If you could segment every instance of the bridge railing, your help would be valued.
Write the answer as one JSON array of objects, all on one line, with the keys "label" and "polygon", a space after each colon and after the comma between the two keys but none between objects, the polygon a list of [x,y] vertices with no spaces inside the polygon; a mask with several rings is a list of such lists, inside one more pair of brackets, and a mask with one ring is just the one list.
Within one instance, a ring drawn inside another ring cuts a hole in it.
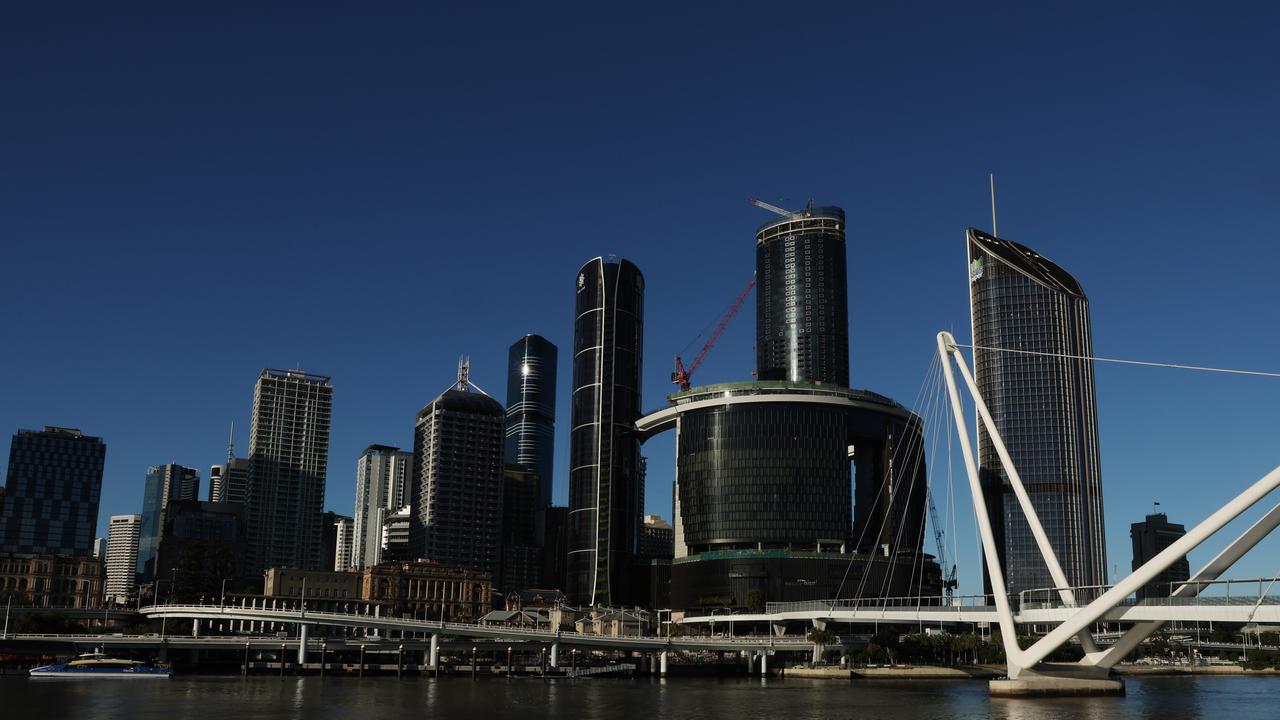
[{"label": "bridge railing", "polygon": [[765,613],[770,614],[793,612],[823,612],[836,610],[909,609],[918,608],[923,611],[936,612],[956,612],[966,608],[981,607],[992,605],[992,595],[966,595],[953,597],[951,604],[944,604],[944,599],[939,596],[913,596],[882,598],[853,598],[784,602],[766,602]]}]

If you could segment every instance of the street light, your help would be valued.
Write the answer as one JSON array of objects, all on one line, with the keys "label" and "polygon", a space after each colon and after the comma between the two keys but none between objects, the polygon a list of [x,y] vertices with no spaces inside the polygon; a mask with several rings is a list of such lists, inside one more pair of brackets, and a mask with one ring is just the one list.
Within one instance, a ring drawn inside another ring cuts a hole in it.
[{"label": "street light", "polygon": [[225,604],[225,590],[227,579],[223,578],[221,582],[221,590],[220,603],[219,608],[223,607]]}]

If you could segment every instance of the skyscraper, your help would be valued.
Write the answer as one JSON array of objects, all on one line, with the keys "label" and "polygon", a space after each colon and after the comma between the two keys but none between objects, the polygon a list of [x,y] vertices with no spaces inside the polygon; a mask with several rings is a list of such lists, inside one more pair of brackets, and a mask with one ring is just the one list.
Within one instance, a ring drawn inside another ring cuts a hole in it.
[{"label": "skyscraper", "polygon": [[105,563],[106,571],[105,594],[108,601],[120,604],[126,604],[137,588],[137,563],[142,515],[112,515],[109,524]]},{"label": "skyscraper", "polygon": [[211,466],[210,475],[209,501],[214,502],[244,503],[246,499],[249,475],[249,461],[244,458],[232,458],[226,463]]},{"label": "skyscraper", "polygon": [[336,571],[346,571],[355,564],[353,555],[354,535],[354,518],[338,517],[334,522],[334,560],[331,568]]},{"label": "skyscraper", "polygon": [[[1186,534],[1185,527],[1181,524],[1170,523],[1165,513],[1154,513],[1146,516],[1143,522],[1131,524],[1132,556],[1132,567],[1135,571]],[[1190,567],[1185,554],[1181,559],[1162,572],[1153,580],[1137,590],[1137,598],[1141,600],[1149,598],[1168,597],[1180,582],[1185,582],[1190,576]]]},{"label": "skyscraper", "polygon": [[374,444],[366,447],[357,462],[353,533],[350,565],[360,568],[381,563],[382,535],[386,519],[408,503],[407,480],[412,470],[412,454],[391,446]]},{"label": "skyscraper", "polygon": [[761,226],[756,237],[757,315],[757,372],[759,380],[785,380],[793,382],[821,382],[847,387],[849,382],[848,314],[844,210],[838,207],[810,207],[792,217],[780,218]]},{"label": "skyscraper", "polygon": [[500,562],[499,532],[502,519],[504,409],[497,401],[482,393],[466,391],[467,381],[463,375],[456,386],[444,392],[420,411],[416,419],[410,499],[411,517],[409,554],[414,557],[424,557],[442,564],[497,574]]},{"label": "skyscraper", "polygon": [[570,445],[568,595],[574,604],[611,605],[629,603],[628,576],[638,545],[643,499],[639,483],[639,442],[633,428],[641,410],[641,368],[643,352],[643,311],[644,279],[638,268],[631,261],[596,258],[583,265],[576,277],[573,380]]},{"label": "skyscraper", "polygon": [[247,491],[248,573],[257,574],[270,567],[321,569],[323,561],[322,523],[332,406],[333,388],[329,377],[293,370],[264,369],[255,385],[249,455],[249,481]]},{"label": "skyscraper", "polygon": [[198,500],[199,488],[199,473],[194,469],[171,463],[149,467],[145,482],[139,546],[137,553],[137,571],[144,583],[156,580],[156,559],[165,523],[165,514],[170,502]]},{"label": "skyscraper", "polygon": [[515,342],[509,349],[506,414],[505,463],[522,465],[536,472],[536,491],[533,506],[529,510],[536,514],[535,529],[540,544],[545,522],[545,509],[551,504],[554,460],[554,429],[557,361],[557,347],[542,337],[530,334]]},{"label": "skyscraper", "polygon": [[501,569],[496,585],[503,593],[539,587],[542,575],[540,541],[536,534],[538,516],[545,514],[545,508],[540,512],[533,512],[537,505],[538,476],[535,470],[522,465],[508,465],[504,468],[503,487],[503,511],[501,533]]},{"label": "skyscraper", "polygon": [[[1063,269],[1026,246],[970,228],[967,237],[975,375],[980,390],[1071,586],[1104,585],[1107,581],[1093,363],[1079,358],[1092,356],[1089,302],[1080,283]],[[987,432],[979,425],[979,465],[996,542],[1010,593],[1054,586],[1015,496],[1005,490],[1008,482]]]},{"label": "skyscraper", "polygon": [[87,556],[91,554],[96,529],[106,447],[100,438],[82,435],[81,430],[46,426],[42,431],[20,430],[12,437],[6,483],[0,506],[0,552]]}]

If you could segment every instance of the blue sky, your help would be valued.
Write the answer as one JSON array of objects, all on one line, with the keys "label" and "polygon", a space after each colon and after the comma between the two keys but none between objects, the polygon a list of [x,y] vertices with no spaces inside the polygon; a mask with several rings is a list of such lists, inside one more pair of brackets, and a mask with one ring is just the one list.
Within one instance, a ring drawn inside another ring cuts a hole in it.
[{"label": "blue sky", "polygon": [[[75,425],[109,443],[100,517],[139,510],[146,466],[171,461],[206,469],[223,456],[228,424],[237,423],[237,447],[246,450],[252,386],[262,367],[300,367],[334,377],[335,409],[326,507],[350,513],[356,454],[369,443],[410,444],[414,413],[451,383],[458,354],[470,354],[475,382],[502,398],[507,345],[528,331],[569,347],[575,270],[589,258],[612,253],[634,260],[647,276],[645,406],[658,409],[669,389],[670,359],[723,311],[754,270],[753,230],[769,216],[745,203],[749,195],[796,207],[809,198],[847,208],[852,383],[910,402],[918,395],[939,328],[968,337],[963,230],[990,226],[986,173],[997,173],[1001,234],[1032,246],[1076,274],[1091,296],[1098,355],[1277,371],[1275,272],[1280,221],[1280,50],[1273,39],[1280,12],[1264,3],[1189,7],[1033,6],[692,4],[437,7],[426,4],[37,4],[9,4],[0,18],[0,280],[0,454],[17,428]],[[1280,381],[1101,366],[1097,377],[1110,564],[1129,565],[1128,527],[1158,500],[1174,521],[1194,523],[1279,462]],[[697,374],[700,382],[746,379],[755,365],[750,305]],[[649,510],[669,517],[673,444],[665,437],[650,442]],[[569,356],[561,352],[556,499],[566,499]],[[960,516],[962,590],[978,587],[971,521]],[[1233,574],[1274,575],[1275,541]]]}]

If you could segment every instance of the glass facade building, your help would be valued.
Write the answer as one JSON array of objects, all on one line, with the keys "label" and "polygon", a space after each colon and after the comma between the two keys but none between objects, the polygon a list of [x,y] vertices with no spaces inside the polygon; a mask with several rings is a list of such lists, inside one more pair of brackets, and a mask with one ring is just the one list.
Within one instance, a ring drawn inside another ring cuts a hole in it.
[{"label": "glass facade building", "polygon": [[[1131,524],[1132,556],[1132,569],[1135,571],[1186,534],[1185,527],[1181,524],[1170,523],[1165,513],[1154,513],[1146,516],[1143,522]],[[1186,581],[1190,576],[1190,565],[1185,555],[1175,563],[1163,571],[1153,580],[1140,588],[1136,594],[1139,600],[1150,598],[1168,597],[1179,584]]]},{"label": "glass facade building", "polygon": [[137,572],[143,582],[152,582],[156,577],[156,559],[165,526],[167,508],[171,502],[197,500],[199,492],[199,473],[194,469],[170,463],[149,468],[145,479],[142,517],[137,557]]},{"label": "glass facade building", "polygon": [[630,261],[596,258],[583,265],[576,277],[573,372],[570,445],[568,594],[572,603],[590,605],[618,605],[630,602],[628,575],[638,547],[643,498],[639,464],[639,442],[633,428],[641,408],[641,370],[643,350],[643,311],[644,279],[638,268]]},{"label": "glass facade building", "polygon": [[40,431],[20,429],[12,438],[5,487],[0,497],[0,552],[80,556],[90,556],[93,550],[104,467],[106,446],[100,438],[83,435],[78,429],[47,427]]},{"label": "glass facade building", "polygon": [[557,358],[557,347],[539,335],[530,334],[515,342],[509,349],[506,406],[506,421],[504,455],[506,464],[523,466],[535,473],[535,494],[526,511],[535,516],[535,532],[539,544],[545,531],[545,510],[551,503],[553,484],[555,409]]},{"label": "glass facade building", "polygon": [[[925,469],[919,418],[889,398],[867,391],[813,383],[759,382],[706,385],[672,395],[673,405],[639,419],[636,427],[643,438],[676,428],[676,494],[674,508],[674,560],[671,570],[672,608],[747,607],[750,592],[763,602],[840,597],[931,594],[939,589],[940,569],[923,551],[926,505]],[[852,580],[842,587],[846,569]]]},{"label": "glass facade building", "polygon": [[761,226],[756,238],[757,314],[757,375],[760,380],[784,380],[792,382],[817,382],[849,386],[848,313],[844,211],[839,206],[808,208],[801,217],[780,219]]},{"label": "glass facade building", "polygon": [[[1079,358],[1092,356],[1089,302],[1080,283],[1063,269],[1026,246],[970,228],[967,237],[975,377],[980,390],[1071,586],[1104,585],[1107,580],[1093,362]],[[980,423],[978,436],[980,473],[1009,593],[1054,586],[1015,496],[1007,488],[1007,479],[987,433]],[[983,348],[1022,351],[1003,352]]]},{"label": "glass facade building", "polygon": [[254,576],[268,568],[331,569],[332,559],[326,564],[322,540],[324,503],[332,410],[333,388],[329,377],[298,370],[264,369],[255,385],[249,455],[249,478],[246,501],[248,560],[245,571]]}]

